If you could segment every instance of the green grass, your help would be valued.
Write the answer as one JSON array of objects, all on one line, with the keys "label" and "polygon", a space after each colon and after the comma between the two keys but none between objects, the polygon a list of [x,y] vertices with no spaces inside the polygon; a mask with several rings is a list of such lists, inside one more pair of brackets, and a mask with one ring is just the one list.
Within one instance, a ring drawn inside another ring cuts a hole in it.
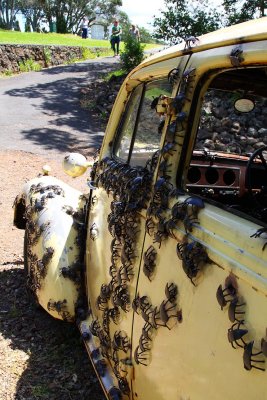
[{"label": "green grass", "polygon": [[[0,30],[0,44],[25,44],[48,45],[70,46],[91,47],[97,47],[110,48],[110,44],[109,40],[105,40],[83,39],[79,36],[68,34],[47,33],[25,32],[21,32],[5,30]],[[145,47],[146,50],[157,47],[159,45],[153,44],[146,44]],[[124,47],[124,43],[121,43],[121,50],[123,51]]]},{"label": "green grass", "polygon": [[45,33],[27,32],[20,32],[14,31],[0,30],[0,44],[25,44],[48,45],[75,46],[86,47],[110,47],[110,44],[108,40],[101,40],[83,39],[78,36],[70,34]]},{"label": "green grass", "polygon": [[103,79],[108,82],[112,76],[120,77],[121,76],[126,74],[126,73],[123,69],[119,69],[119,70],[112,71],[106,74]]}]

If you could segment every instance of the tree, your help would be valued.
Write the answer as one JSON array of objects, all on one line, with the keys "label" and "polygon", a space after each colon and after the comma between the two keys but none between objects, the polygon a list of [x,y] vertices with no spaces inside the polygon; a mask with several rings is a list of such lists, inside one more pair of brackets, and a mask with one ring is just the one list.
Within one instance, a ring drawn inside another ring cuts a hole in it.
[{"label": "tree", "polygon": [[0,0],[0,28],[7,29],[11,29],[14,27],[16,19],[17,7],[17,2],[14,0]]},{"label": "tree", "polygon": [[83,17],[87,17],[90,25],[95,21],[96,17],[107,20],[118,11],[118,7],[122,5],[122,0],[71,0],[24,0],[2,1],[0,0],[0,22],[1,20],[1,3],[10,3],[7,8],[9,11],[11,3],[16,3],[16,8],[14,5],[14,10],[22,12],[30,23],[33,31],[38,31],[40,28],[40,23],[44,20],[50,24],[54,22],[56,23],[56,28],[58,33],[77,33],[78,31]]},{"label": "tree", "polygon": [[267,5],[267,0],[224,0],[223,5],[225,10],[227,22],[227,25],[237,24],[238,23],[247,21],[256,18],[262,17],[266,15]]},{"label": "tree", "polygon": [[161,11],[162,17],[154,18],[153,27],[156,29],[152,35],[157,39],[162,39],[171,44],[179,43],[187,37],[192,36],[198,36],[217,29],[220,27],[220,14],[212,8],[208,1],[200,0],[196,2],[193,0],[164,0],[166,11]]},{"label": "tree", "polygon": [[154,39],[149,31],[143,27],[140,27],[139,30],[140,35],[140,39],[142,43],[155,43],[155,39]]},{"label": "tree", "polygon": [[117,7],[122,5],[122,0],[107,0],[109,1],[101,0],[71,0],[67,1],[57,0],[45,0],[44,12],[49,23],[51,23],[54,19],[56,22],[57,32],[62,33],[72,32],[77,33],[83,17],[87,17],[89,21],[90,26],[96,18],[108,19],[112,15],[117,12]]},{"label": "tree", "polygon": [[[45,1],[43,0],[21,0],[17,1],[17,7],[19,10],[26,18],[27,31],[41,31],[41,22],[46,19],[45,18],[44,9]],[[25,29],[26,31],[26,26]]]}]

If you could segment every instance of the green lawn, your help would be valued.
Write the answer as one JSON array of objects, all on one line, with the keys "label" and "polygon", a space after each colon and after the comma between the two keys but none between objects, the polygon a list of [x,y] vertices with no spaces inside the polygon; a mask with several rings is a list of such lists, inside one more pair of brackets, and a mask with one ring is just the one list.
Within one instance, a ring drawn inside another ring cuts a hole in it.
[{"label": "green lawn", "polygon": [[0,44],[26,44],[49,45],[58,45],[71,46],[94,47],[110,47],[110,44],[108,40],[101,40],[83,39],[79,36],[68,34],[47,33],[25,32],[10,31],[4,30],[0,30]]},{"label": "green lawn", "polygon": [[[109,40],[82,39],[78,36],[70,34],[44,33],[8,31],[8,30],[0,30],[0,44],[25,44],[48,45],[75,46],[88,47],[99,47],[110,48],[110,44]],[[153,44],[146,44],[145,50],[157,47],[159,45]],[[123,51],[123,42],[121,48]]]}]

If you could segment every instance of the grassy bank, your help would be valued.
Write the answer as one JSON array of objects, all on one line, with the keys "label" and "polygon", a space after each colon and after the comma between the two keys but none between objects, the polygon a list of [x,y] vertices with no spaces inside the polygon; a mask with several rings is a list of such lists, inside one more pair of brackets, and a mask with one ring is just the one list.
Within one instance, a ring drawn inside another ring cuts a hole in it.
[{"label": "grassy bank", "polygon": [[0,44],[25,44],[48,45],[75,46],[88,47],[110,47],[109,41],[105,40],[82,39],[80,36],[69,34],[45,33],[27,32],[20,32],[14,31],[0,30]]},{"label": "grassy bank", "polygon": [[[109,40],[82,39],[80,36],[69,34],[46,33],[26,32],[22,32],[3,30],[0,29],[0,44],[25,44],[48,45],[70,46],[93,47],[97,47],[110,48],[110,44]],[[159,45],[153,44],[146,44],[145,50],[157,47]],[[121,50],[123,50],[123,42],[121,45]]]}]

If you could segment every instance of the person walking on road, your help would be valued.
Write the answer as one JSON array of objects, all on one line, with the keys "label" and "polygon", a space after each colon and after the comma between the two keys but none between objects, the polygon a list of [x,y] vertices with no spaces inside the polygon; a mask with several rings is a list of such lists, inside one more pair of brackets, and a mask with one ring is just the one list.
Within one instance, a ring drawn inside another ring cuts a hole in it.
[{"label": "person walking on road", "polygon": [[119,55],[119,48],[121,37],[122,29],[120,25],[119,24],[118,20],[115,20],[112,27],[111,36],[111,46],[114,53],[114,57]]}]

